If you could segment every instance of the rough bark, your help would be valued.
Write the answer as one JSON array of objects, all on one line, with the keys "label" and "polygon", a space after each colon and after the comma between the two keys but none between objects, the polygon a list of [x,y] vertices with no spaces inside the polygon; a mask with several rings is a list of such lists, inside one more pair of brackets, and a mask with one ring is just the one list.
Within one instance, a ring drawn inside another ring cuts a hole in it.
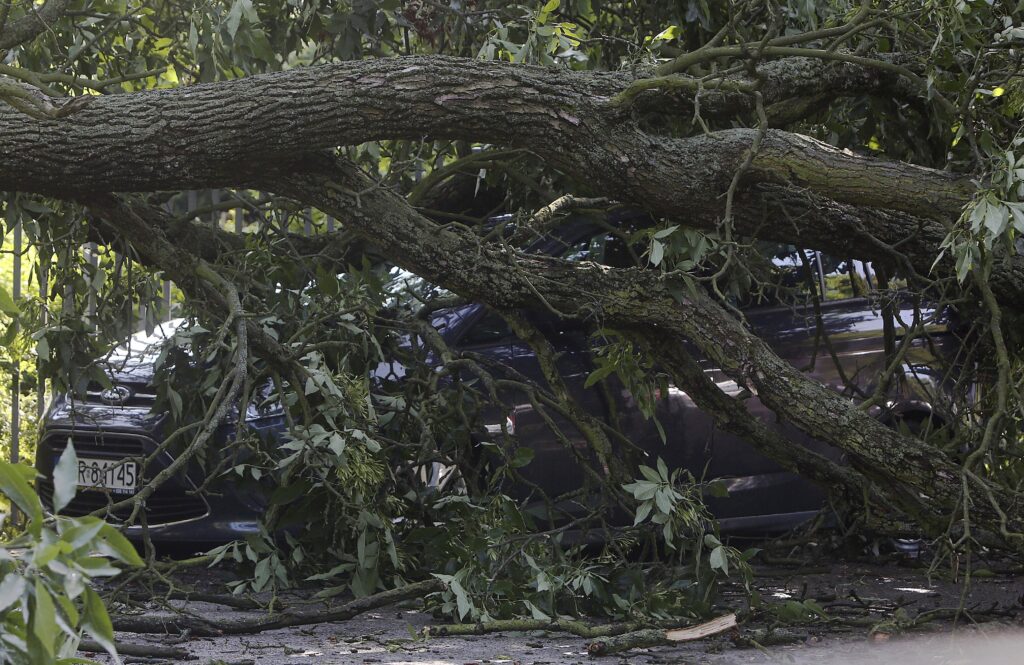
[{"label": "rough bark", "polygon": [[62,16],[70,4],[70,0],[50,0],[37,10],[33,3],[25,3],[28,7],[27,13],[18,19],[7,24],[0,32],[0,51],[4,51],[33,39],[48,29],[52,29],[53,24]]},{"label": "rough bark", "polygon": [[[607,98],[623,84],[619,76],[437,57],[419,57],[365,61],[295,70],[218,83],[100,98],[66,119],[40,122],[9,111],[0,114],[0,149],[7,157],[0,169],[0,188],[25,191],[144,190],[246,184],[285,155],[391,138],[448,138],[527,147],[570,169],[580,163],[604,185],[621,180],[635,197],[652,195],[677,212],[694,201],[714,201],[724,191],[752,143],[755,130],[736,129],[680,139],[645,134]],[[772,129],[765,138],[750,175],[755,179],[781,180],[828,194],[831,198],[929,215],[956,212],[973,189],[969,179],[941,171],[857,156],[803,136]]]}]

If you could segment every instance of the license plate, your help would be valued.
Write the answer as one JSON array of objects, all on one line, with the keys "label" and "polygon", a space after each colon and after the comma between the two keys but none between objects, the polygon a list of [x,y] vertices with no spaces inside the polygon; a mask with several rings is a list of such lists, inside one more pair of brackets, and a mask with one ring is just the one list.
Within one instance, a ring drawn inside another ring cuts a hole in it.
[{"label": "license plate", "polygon": [[138,485],[138,465],[135,461],[85,458],[78,458],[78,484],[80,489],[93,489],[108,490],[114,493],[134,493]]}]

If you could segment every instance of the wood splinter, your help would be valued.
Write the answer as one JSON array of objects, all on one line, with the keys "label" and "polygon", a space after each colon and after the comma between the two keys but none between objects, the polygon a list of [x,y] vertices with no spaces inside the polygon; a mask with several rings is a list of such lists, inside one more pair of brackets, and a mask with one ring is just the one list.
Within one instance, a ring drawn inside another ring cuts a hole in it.
[{"label": "wood splinter", "polygon": [[736,613],[731,613],[695,626],[670,630],[658,629],[648,629],[635,631],[594,641],[589,644],[587,650],[591,656],[605,656],[636,648],[668,645],[681,642],[694,641],[715,635],[737,627]]}]

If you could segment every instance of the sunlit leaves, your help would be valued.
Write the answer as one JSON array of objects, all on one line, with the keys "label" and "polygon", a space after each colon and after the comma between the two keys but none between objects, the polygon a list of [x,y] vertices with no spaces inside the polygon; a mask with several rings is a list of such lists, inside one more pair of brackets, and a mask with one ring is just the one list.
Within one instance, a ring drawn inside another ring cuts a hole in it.
[{"label": "sunlit leaves", "polygon": [[942,242],[942,252],[936,260],[936,265],[946,253],[951,253],[955,262],[957,279],[964,283],[975,266],[980,265],[982,249],[991,252],[998,246],[1011,253],[1020,251],[1019,239],[1024,235],[1024,138],[1016,137],[1007,149],[988,147],[992,166],[989,189],[981,191],[976,198],[965,207],[959,225],[952,230]]},{"label": "sunlit leaves", "polygon": [[31,528],[36,532],[40,529],[43,517],[42,506],[38,496],[29,483],[35,478],[35,470],[24,465],[11,464],[5,461],[0,461],[0,491],[28,516]]},{"label": "sunlit leaves", "polygon": [[[0,549],[0,650],[4,655],[4,661],[17,665],[41,665],[66,662],[84,633],[89,634],[115,656],[112,625],[102,600],[91,587],[94,577],[117,575],[119,571],[103,554],[128,565],[141,565],[141,559],[124,536],[95,517],[71,518],[41,516],[41,503],[31,487],[23,483],[29,474],[12,470],[12,465],[0,462],[0,492],[29,514],[29,529]],[[73,454],[62,459],[73,460]]]},{"label": "sunlit leaves", "polygon": [[76,493],[78,482],[78,460],[72,440],[69,438],[66,446],[54,468],[53,479],[54,486],[53,501],[53,512],[58,513],[70,502]]},{"label": "sunlit leaves", "polygon": [[559,0],[549,0],[537,11],[523,5],[515,9],[520,12],[519,16],[503,21],[494,21],[490,36],[478,52],[477,57],[484,59],[502,59],[517,63],[552,65],[561,64],[585,63],[588,59],[586,52],[581,48],[587,32],[580,24],[572,21],[557,21],[556,16],[563,3]]},{"label": "sunlit leaves", "polygon": [[19,315],[20,311],[7,289],[0,285],[0,311],[10,316],[15,317]]}]

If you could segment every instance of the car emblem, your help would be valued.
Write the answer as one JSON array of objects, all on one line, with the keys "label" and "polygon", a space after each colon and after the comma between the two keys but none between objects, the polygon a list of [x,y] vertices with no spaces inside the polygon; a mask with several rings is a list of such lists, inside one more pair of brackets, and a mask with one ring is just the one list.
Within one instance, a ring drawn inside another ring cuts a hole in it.
[{"label": "car emblem", "polygon": [[118,385],[100,392],[100,397],[103,402],[110,405],[124,405],[132,395],[131,390],[124,386]]}]

